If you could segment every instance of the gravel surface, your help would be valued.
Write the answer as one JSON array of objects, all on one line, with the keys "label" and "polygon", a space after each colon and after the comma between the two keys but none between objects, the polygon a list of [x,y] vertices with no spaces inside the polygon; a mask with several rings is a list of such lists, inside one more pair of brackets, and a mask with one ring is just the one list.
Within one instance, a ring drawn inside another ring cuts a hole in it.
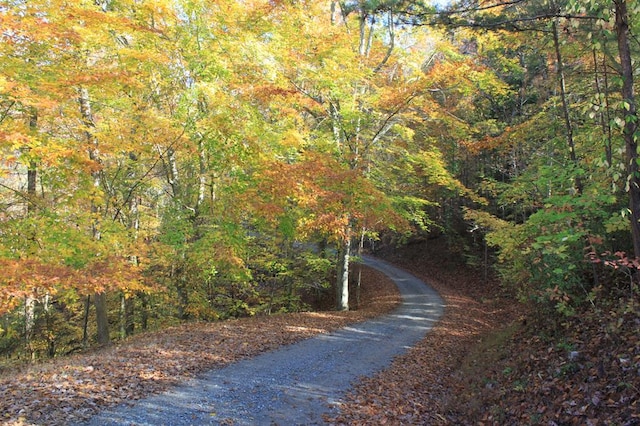
[{"label": "gravel surface", "polygon": [[163,394],[138,401],[133,405],[124,405],[102,412],[91,420],[88,425],[303,425],[323,424],[322,414],[328,414],[339,407],[340,399],[358,377],[371,375],[389,365],[392,359],[420,341],[443,313],[444,302],[434,290],[412,275],[377,259],[365,257],[365,264],[381,271],[393,279],[398,286],[404,302],[390,314],[328,334],[322,335],[206,373]]}]

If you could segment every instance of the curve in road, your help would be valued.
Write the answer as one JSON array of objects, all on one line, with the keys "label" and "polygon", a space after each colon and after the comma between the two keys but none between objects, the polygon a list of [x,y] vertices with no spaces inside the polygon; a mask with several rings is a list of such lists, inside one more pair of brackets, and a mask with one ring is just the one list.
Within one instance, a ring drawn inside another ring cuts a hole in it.
[{"label": "curve in road", "polygon": [[411,274],[375,258],[365,257],[363,263],[386,274],[397,284],[403,299],[401,305],[390,314],[345,328],[329,334],[319,336],[212,371],[163,393],[137,402],[132,406],[124,405],[99,413],[87,425],[308,425],[323,424],[322,416],[339,407],[340,399],[358,377],[371,375],[389,365],[392,359],[421,340],[443,313],[444,303],[436,291]]}]

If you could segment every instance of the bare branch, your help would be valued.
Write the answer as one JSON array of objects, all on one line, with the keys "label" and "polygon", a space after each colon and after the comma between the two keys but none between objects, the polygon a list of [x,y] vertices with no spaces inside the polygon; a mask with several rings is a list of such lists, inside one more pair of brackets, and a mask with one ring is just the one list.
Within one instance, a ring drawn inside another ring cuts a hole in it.
[{"label": "bare branch", "polygon": [[0,123],[2,123],[6,118],[9,114],[14,105],[15,105],[16,101],[11,101],[9,104],[0,116]]}]

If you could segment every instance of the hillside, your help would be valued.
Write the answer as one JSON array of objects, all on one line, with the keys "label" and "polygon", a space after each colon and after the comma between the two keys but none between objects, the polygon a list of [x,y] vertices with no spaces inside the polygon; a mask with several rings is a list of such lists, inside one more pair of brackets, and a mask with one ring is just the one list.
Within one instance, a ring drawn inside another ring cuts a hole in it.
[{"label": "hillside", "polygon": [[363,380],[352,393],[341,417],[331,420],[338,424],[413,424],[506,425],[537,424],[554,425],[640,425],[640,343],[637,332],[640,321],[637,299],[623,299],[582,313],[571,319],[553,321],[554,315],[544,316],[529,311],[502,291],[495,281],[483,283],[478,271],[465,267],[458,259],[450,256],[440,242],[431,242],[399,249],[385,255],[388,260],[404,267],[436,288],[447,301],[447,309],[443,320],[423,342],[395,362],[392,367],[376,377]]}]

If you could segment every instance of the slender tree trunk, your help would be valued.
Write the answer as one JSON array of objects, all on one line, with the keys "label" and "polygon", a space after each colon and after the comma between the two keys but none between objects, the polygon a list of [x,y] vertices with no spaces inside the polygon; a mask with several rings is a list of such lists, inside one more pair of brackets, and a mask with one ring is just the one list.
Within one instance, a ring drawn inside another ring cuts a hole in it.
[{"label": "slender tree trunk", "polygon": [[119,324],[119,331],[120,339],[123,340],[127,337],[127,304],[126,295],[123,290],[120,294],[120,298],[119,315],[120,319]]},{"label": "slender tree trunk", "polygon": [[120,295],[120,338],[123,339],[133,334],[135,328],[134,317],[134,299],[127,296],[126,292],[122,291]]},{"label": "slender tree trunk", "polygon": [[[563,62],[560,47],[559,38],[556,21],[554,20],[552,25],[554,45],[557,63],[557,67],[556,70],[560,88],[561,101],[566,134],[567,144],[569,149],[570,159],[574,166],[578,167],[578,161],[575,148],[575,144],[573,136],[574,131],[569,109],[566,90],[566,83]],[[578,194],[582,194],[583,188],[582,179],[576,175],[575,180],[576,190]]]},{"label": "slender tree trunk", "polygon": [[175,150],[172,148],[167,149],[167,174],[168,182],[172,189],[172,194],[174,199],[179,199],[180,193],[180,189],[179,174]]},{"label": "slender tree trunk", "polygon": [[[125,291],[121,291],[120,308],[120,334],[121,340],[133,334],[135,326],[134,315],[134,297],[128,297]],[[133,240],[137,242],[140,224],[139,211],[139,198],[135,195],[130,198],[129,205],[129,220],[128,227],[132,232]],[[139,259],[136,254],[132,254],[129,258],[130,263],[136,268],[138,265]]]},{"label": "slender tree trunk", "polygon": [[199,169],[199,177],[198,194],[196,208],[196,213],[200,213],[202,206],[204,202],[206,193],[207,171],[207,160],[206,149],[203,138],[200,138],[198,145]]},{"label": "slender tree trunk", "polygon": [[614,0],[615,7],[616,31],[623,83],[622,92],[624,107],[625,122],[623,133],[625,141],[629,191],[629,205],[631,213],[631,232],[635,257],[640,258],[640,170],[638,162],[638,147],[636,139],[636,132],[638,128],[638,121],[637,109],[635,101],[632,59],[629,38],[629,20],[626,0]]},{"label": "slender tree trunk", "polygon": [[142,293],[139,295],[141,302],[141,311],[140,326],[143,331],[145,331],[148,329],[149,309],[149,300],[148,302],[149,297],[146,293]]},{"label": "slender tree trunk", "polygon": [[30,296],[25,297],[24,318],[25,326],[24,324],[25,334],[25,346],[31,361],[35,361],[35,351],[33,347],[33,332],[35,324],[35,305],[36,301],[34,297]]},{"label": "slender tree trunk", "polygon": [[[25,345],[31,361],[35,361],[35,351],[33,347],[33,341],[34,328],[36,320],[36,313],[35,309],[36,303],[35,295],[28,294],[25,299]],[[36,195],[37,169],[35,161],[30,159],[27,173],[27,196],[28,200],[26,204],[26,210],[27,216],[31,215],[34,210],[34,203]],[[32,133],[37,132],[37,125],[38,117],[36,108],[31,108],[29,114],[29,128]],[[31,289],[34,294],[37,289]]]},{"label": "slender tree trunk", "polygon": [[609,169],[612,165],[612,136],[610,122],[610,115],[608,93],[608,79],[606,67],[606,57],[603,56],[603,73],[602,82],[600,77],[597,53],[596,49],[593,49],[592,53],[593,57],[595,86],[596,88],[598,98],[597,102],[599,107],[598,115],[603,135],[605,138],[605,156]]},{"label": "slender tree trunk", "polygon": [[56,339],[55,335],[52,331],[53,324],[51,324],[51,297],[48,293],[44,295],[43,304],[43,311],[45,318],[45,322],[47,333],[47,353],[49,358],[55,357],[56,347]]},{"label": "slender tree trunk", "polygon": [[[29,165],[27,173],[27,192],[29,200],[27,207],[27,213],[31,213],[33,211],[34,201],[36,195],[37,173],[37,164],[32,158],[29,162]],[[31,108],[29,116],[29,127],[31,132],[33,133],[37,132],[38,115],[36,108]]]},{"label": "slender tree trunk", "polygon": [[367,14],[363,7],[363,3],[361,3],[359,10],[359,30],[360,34],[359,39],[359,52],[360,56],[366,56],[367,52],[367,42],[368,38],[366,35],[366,29],[367,25],[366,21],[367,17]]},{"label": "slender tree trunk", "polygon": [[489,265],[488,258],[488,244],[486,238],[483,238],[483,246],[484,252],[483,261],[484,265],[483,272],[483,282],[486,284],[488,281],[488,269]]},{"label": "slender tree trunk", "polygon": [[361,233],[359,241],[358,250],[358,257],[360,258],[360,262],[358,265],[358,275],[356,289],[356,309],[360,308],[361,285],[362,275],[362,260],[364,244],[364,241],[366,230],[363,226]]},{"label": "slender tree trunk", "polygon": [[604,89],[604,95],[606,114],[603,121],[605,121],[606,129],[607,141],[606,152],[606,156],[609,166],[612,167],[613,163],[613,141],[611,121],[611,112],[609,92],[609,79],[606,60],[607,62],[606,56],[603,55],[603,67]]},{"label": "slender tree trunk", "polygon": [[351,245],[350,231],[343,242],[342,246],[339,252],[337,283],[336,288],[337,292],[336,309],[339,311],[345,311],[349,310],[349,269]]},{"label": "slender tree trunk", "polygon": [[[89,154],[89,158],[97,164],[101,164],[100,153],[98,147],[98,141],[91,131],[95,126],[91,108],[89,93],[84,86],[79,89],[79,100],[81,115],[86,128],[85,135]],[[110,342],[108,318],[108,314],[106,304],[106,296],[104,292],[94,294],[94,303],[96,311],[97,333],[97,342],[101,345],[108,345]],[[92,201],[91,210],[94,216],[92,227],[92,235],[95,240],[101,240],[101,235],[98,218],[99,208],[95,201]],[[93,180],[94,190],[99,191],[102,185],[102,171],[96,170],[91,173]]]},{"label": "slender tree trunk", "polygon": [[332,131],[335,142],[341,153],[343,149],[342,133],[341,124],[341,116],[339,106],[339,104],[336,100],[335,102],[331,101],[329,104],[329,115],[331,119]]},{"label": "slender tree trunk", "polygon": [[171,274],[170,274],[176,288],[178,301],[178,318],[182,320],[187,320],[189,317],[188,309],[189,305],[189,296],[188,291],[184,278],[182,268],[172,264]]},{"label": "slender tree trunk", "polygon": [[84,312],[83,321],[83,339],[82,337],[83,348],[87,348],[89,343],[88,340],[88,331],[89,315],[91,303],[91,297],[92,296],[88,295],[85,300]]}]

